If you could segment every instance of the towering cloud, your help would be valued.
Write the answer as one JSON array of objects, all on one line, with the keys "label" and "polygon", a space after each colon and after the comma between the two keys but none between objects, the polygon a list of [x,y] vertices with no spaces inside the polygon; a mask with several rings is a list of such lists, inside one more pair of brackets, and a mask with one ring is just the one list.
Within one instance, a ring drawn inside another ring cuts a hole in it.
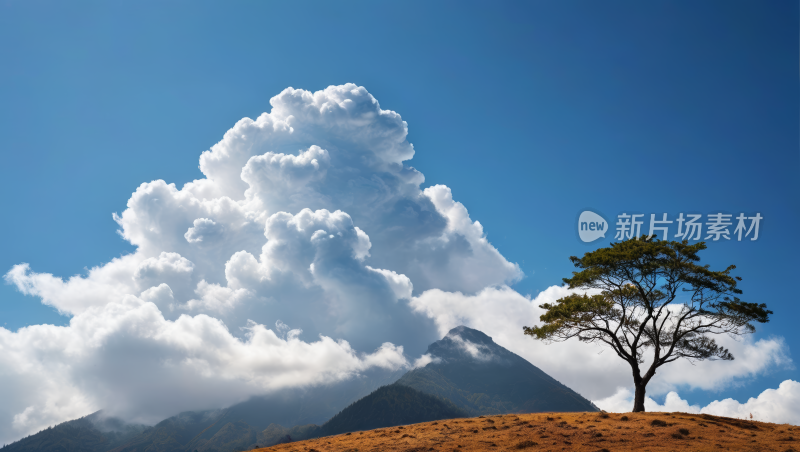
[{"label": "towering cloud", "polygon": [[[41,428],[103,408],[130,419],[150,422],[182,410],[224,406],[253,395],[288,387],[318,385],[350,378],[370,368],[397,369],[426,363],[420,353],[443,332],[460,323],[480,329],[589,397],[609,397],[624,378],[614,361],[598,358],[593,350],[568,344],[558,349],[544,348],[521,337],[521,325],[537,323],[539,302],[566,292],[555,286],[532,301],[508,287],[523,276],[518,266],[508,261],[488,242],[484,229],[444,185],[420,189],[425,177],[407,163],[416,152],[407,139],[407,125],[396,112],[384,110],[364,88],[350,84],[313,92],[288,88],[271,100],[271,110],[255,119],[243,118],[199,159],[204,178],[179,187],[160,180],[140,184],[128,201],[126,210],[114,217],[125,240],[136,246],[136,251],[68,279],[36,272],[26,264],[15,265],[5,276],[6,281],[71,317],[69,326],[35,325],[14,332],[0,329],[0,441],[9,441]],[[780,340],[740,344],[741,349],[763,352],[755,363],[723,374],[714,385],[787,361]],[[688,382],[678,373],[663,382],[663,389]],[[559,358],[566,355],[585,365],[581,370]],[[586,375],[603,370],[608,378]]]}]

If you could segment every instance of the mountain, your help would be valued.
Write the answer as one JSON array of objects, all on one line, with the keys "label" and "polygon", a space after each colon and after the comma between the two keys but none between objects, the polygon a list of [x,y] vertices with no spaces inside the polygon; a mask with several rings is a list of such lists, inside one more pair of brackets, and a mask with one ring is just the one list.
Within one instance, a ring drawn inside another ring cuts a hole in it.
[{"label": "mountain", "polygon": [[525,413],[550,411],[567,412],[600,411],[592,403],[524,359],[493,342],[491,338],[480,331],[461,326],[451,330],[443,339],[430,345],[427,351],[435,360],[424,367],[411,370],[392,385],[384,386],[349,406],[320,427],[306,425],[303,431],[287,429],[278,425],[270,426],[270,434],[261,437],[258,445],[265,446],[355,431],[417,423],[443,419],[493,414]]},{"label": "mountain", "polygon": [[185,412],[160,422],[157,425],[113,449],[109,450],[113,452],[174,452],[187,450],[185,446],[195,438],[210,428],[218,424],[218,422],[224,415],[227,410],[216,410],[212,411]]},{"label": "mountain", "polygon": [[450,401],[423,393],[407,386],[395,384],[382,387],[365,397],[350,405],[324,424],[321,429],[325,436],[355,431],[364,430],[445,419],[464,417],[468,416],[466,412],[456,406]]},{"label": "mountain", "polygon": [[[265,444],[262,432],[273,424],[287,429],[287,435],[295,426],[305,426],[324,423],[345,407],[380,387],[398,380],[403,371],[374,371],[356,378],[331,385],[302,389],[285,390],[268,396],[255,397],[225,409],[182,413],[160,422],[150,430],[143,433],[109,452],[229,452],[250,449],[257,445]],[[305,431],[299,427],[294,436]]]},{"label": "mountain", "polygon": [[258,435],[258,445],[263,448],[277,444],[340,434],[350,432],[454,418],[467,417],[467,413],[447,400],[423,393],[407,386],[392,384],[380,388],[350,405],[321,426],[314,425],[298,426],[288,429],[276,424],[272,424]]},{"label": "mountain", "polygon": [[484,333],[464,326],[453,328],[443,339],[430,345],[427,351],[435,360],[424,367],[411,370],[398,380],[397,384],[410,387],[425,393],[448,399],[472,415],[539,412],[550,411],[566,412],[575,411],[599,411],[590,401],[548,375],[528,361],[500,346]]},{"label": "mountain", "polygon": [[3,448],[3,452],[233,452],[340,433],[450,418],[495,414],[553,411],[599,411],[593,404],[522,358],[493,342],[491,338],[480,331],[460,326],[429,346],[428,353],[435,359],[425,367],[414,369],[401,376],[399,372],[378,371],[337,384],[307,389],[288,390],[268,396],[255,397],[225,409],[187,412],[168,418],[151,427],[130,424],[98,413],[44,430]]},{"label": "mountain", "polygon": [[3,452],[29,452],[48,451],[71,452],[105,452],[125,443],[132,438],[152,428],[142,425],[128,424],[118,419],[104,416],[101,410],[90,415],[60,424],[41,431],[2,448]]},{"label": "mountain", "polygon": [[317,424],[321,425],[344,408],[382,386],[396,381],[405,371],[388,371],[378,370],[335,384],[303,389],[286,390],[267,396],[258,396],[224,409],[184,412],[166,419],[153,426],[127,424],[120,420],[103,416],[100,412],[47,429],[4,447],[1,452],[32,452],[36,451],[81,452],[228,452],[250,449],[264,439],[264,430],[275,425],[297,436],[319,428]]}]

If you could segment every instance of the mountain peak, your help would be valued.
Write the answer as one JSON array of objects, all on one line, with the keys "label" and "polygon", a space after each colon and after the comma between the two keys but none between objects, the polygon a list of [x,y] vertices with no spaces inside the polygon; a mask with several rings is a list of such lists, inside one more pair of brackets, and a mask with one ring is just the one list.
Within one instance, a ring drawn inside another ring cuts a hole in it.
[{"label": "mountain peak", "polygon": [[425,366],[413,369],[400,378],[396,384],[408,386],[423,392],[447,399],[473,415],[547,411],[594,411],[598,410],[589,401],[556,380],[528,361],[494,342],[492,338],[482,332],[462,325],[450,330],[445,337],[429,346],[428,353],[436,359]]},{"label": "mountain peak", "polygon": [[455,336],[467,341],[478,344],[489,345],[494,343],[491,337],[478,330],[467,327],[463,325],[460,325],[450,330],[445,337],[453,340]]},{"label": "mountain peak", "polygon": [[459,361],[479,363],[485,363],[489,361],[495,361],[500,362],[515,358],[520,359],[494,342],[491,337],[480,331],[461,325],[450,330],[442,339],[431,344],[426,352],[434,357],[449,361]]}]

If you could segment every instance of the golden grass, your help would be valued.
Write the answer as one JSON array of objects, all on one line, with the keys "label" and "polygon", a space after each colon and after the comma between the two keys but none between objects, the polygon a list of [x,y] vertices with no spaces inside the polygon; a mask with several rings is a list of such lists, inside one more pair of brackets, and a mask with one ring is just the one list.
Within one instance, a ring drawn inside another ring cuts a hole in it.
[{"label": "golden grass", "polygon": [[257,451],[304,452],[346,452],[398,451],[409,452],[436,451],[582,451],[600,452],[637,451],[757,451],[800,452],[800,427],[712,416],[680,413],[537,413],[531,414],[483,416],[476,418],[464,418],[364,431],[278,445]]}]

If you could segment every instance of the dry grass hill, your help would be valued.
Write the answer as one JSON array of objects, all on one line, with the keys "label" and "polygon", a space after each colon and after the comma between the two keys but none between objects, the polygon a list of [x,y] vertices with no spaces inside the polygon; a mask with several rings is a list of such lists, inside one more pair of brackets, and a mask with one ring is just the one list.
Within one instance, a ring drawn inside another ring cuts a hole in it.
[{"label": "dry grass hill", "polygon": [[635,414],[585,413],[544,413],[488,416],[455,419],[349,433],[310,440],[282,444],[257,450],[261,452],[326,452],[330,451],[345,452],[397,451],[410,452],[435,451],[589,451],[593,452],[648,451],[800,451],[800,427],[712,416],[680,413],[639,413]]}]

